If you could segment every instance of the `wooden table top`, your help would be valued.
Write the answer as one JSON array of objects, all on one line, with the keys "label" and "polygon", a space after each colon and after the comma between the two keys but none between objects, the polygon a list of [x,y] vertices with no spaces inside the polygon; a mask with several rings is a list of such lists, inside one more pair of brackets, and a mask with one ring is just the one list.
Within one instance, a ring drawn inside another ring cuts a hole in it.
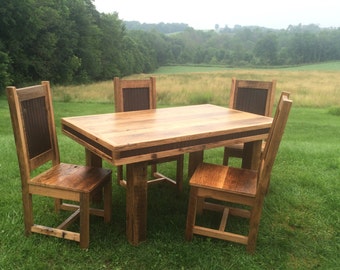
[{"label": "wooden table top", "polygon": [[149,110],[70,117],[62,118],[62,132],[86,147],[91,151],[115,165],[119,165],[137,162],[197,151],[220,146],[224,146],[228,143],[245,142],[266,138],[272,122],[272,118],[226,108],[209,104],[164,108]]}]

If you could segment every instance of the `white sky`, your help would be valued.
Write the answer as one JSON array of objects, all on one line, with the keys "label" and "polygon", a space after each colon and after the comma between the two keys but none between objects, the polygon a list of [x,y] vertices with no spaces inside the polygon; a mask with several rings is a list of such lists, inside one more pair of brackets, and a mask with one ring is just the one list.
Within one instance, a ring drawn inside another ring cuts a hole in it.
[{"label": "white sky", "polygon": [[99,12],[109,13],[118,12],[119,19],[127,21],[138,21],[141,23],[185,23],[197,30],[200,29],[214,29],[216,23],[221,27],[227,26],[231,28],[235,25],[247,26],[251,25],[260,26],[278,29],[286,29],[289,25],[308,24],[315,24],[321,27],[340,27],[340,0],[282,0],[278,1],[274,0],[209,0],[205,1],[197,0],[195,1],[183,0],[93,0],[94,4]]}]

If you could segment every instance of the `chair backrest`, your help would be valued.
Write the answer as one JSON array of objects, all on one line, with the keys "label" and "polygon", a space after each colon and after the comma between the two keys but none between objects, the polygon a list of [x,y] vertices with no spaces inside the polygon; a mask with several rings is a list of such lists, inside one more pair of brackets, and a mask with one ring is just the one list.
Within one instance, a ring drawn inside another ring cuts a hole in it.
[{"label": "chair backrest", "polygon": [[131,111],[151,109],[156,109],[156,82],[155,77],[150,77],[149,79],[131,80],[123,80],[115,76],[114,81],[114,88],[115,110],[116,112]]},{"label": "chair backrest", "polygon": [[18,89],[14,86],[10,86],[6,88],[12,124],[15,140],[21,176],[23,184],[30,179],[31,172],[35,169],[49,161],[54,165],[60,163],[59,151],[56,134],[50,88],[49,82],[45,81],[38,85]]},{"label": "chair backrest", "polygon": [[235,109],[253,113],[267,116],[271,116],[274,102],[275,95],[276,81],[274,80],[270,82],[262,81],[240,80],[236,80],[236,78],[232,78],[229,107]]},{"label": "chair backrest", "polygon": [[261,161],[259,166],[258,185],[258,191],[264,194],[267,190],[269,185],[271,171],[275,161],[276,156],[278,152],[279,146],[285,129],[292,103],[292,102],[289,98],[289,93],[283,91],[277,106],[275,115],[272,124],[268,137],[266,141],[265,147],[261,156]]}]

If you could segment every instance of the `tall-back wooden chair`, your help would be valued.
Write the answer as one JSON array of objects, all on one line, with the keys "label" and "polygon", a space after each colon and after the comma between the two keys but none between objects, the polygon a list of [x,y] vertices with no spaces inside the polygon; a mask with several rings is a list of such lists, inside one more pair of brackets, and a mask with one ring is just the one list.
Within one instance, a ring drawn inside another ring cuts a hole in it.
[{"label": "tall-back wooden chair", "polygon": [[[275,160],[284,131],[292,103],[284,92],[277,108],[276,112],[261,159],[258,170],[252,170],[221,165],[204,163],[198,166],[190,180],[190,192],[186,228],[186,240],[191,241],[194,234],[202,235],[243,244],[247,245],[247,251],[251,253],[255,251],[256,242],[264,200],[269,184],[271,171]],[[202,226],[196,224],[196,212],[201,213],[204,209],[223,212],[221,222],[218,228],[209,228]],[[247,234],[243,234],[232,232],[226,230],[228,216],[229,214],[249,219],[249,228]],[[214,199],[208,202],[207,198]]]},{"label": "tall-back wooden chair", "polygon": [[[92,214],[104,217],[104,222],[110,222],[111,217],[112,185],[112,174],[110,170],[88,167],[77,165],[61,163],[59,154],[49,82],[45,81],[38,85],[18,89],[12,86],[6,88],[16,146],[22,185],[22,193],[25,234],[38,233],[80,242],[80,248],[89,248],[89,215]],[[37,195],[54,198],[56,211],[63,210],[72,210],[71,216],[58,226],[54,227],[35,224],[33,212],[33,195]],[[93,194],[104,190],[104,209],[90,209],[90,199]],[[67,227],[80,216],[80,232],[67,230]],[[45,165],[49,167],[44,172],[38,173],[45,168],[40,166]],[[78,205],[72,202],[79,202]]]},{"label": "tall-back wooden chair", "polygon": [[[147,79],[129,80],[123,80],[115,76],[114,81],[114,87],[115,109],[116,112],[121,112],[143,110],[156,109],[156,80],[154,76]],[[183,183],[183,171],[184,155],[178,155],[173,157],[158,159],[150,161],[151,169],[151,178],[147,183],[156,183],[162,181],[166,181],[176,185],[178,190],[181,191]],[[157,164],[171,161],[177,161],[176,176],[176,181],[170,178],[157,171]],[[125,187],[126,182],[123,178],[123,166],[117,166],[117,182]]]},{"label": "tall-back wooden chair", "polygon": [[[235,79],[237,78],[232,78],[230,97],[229,106],[230,108],[244,111],[262,115],[267,116],[272,116],[272,112],[274,101],[275,95],[276,81],[262,81],[240,80]],[[243,158],[243,152],[244,144],[234,144],[232,145],[228,145],[224,150],[223,164],[228,166],[229,159],[230,157]],[[262,151],[264,147],[264,143],[262,149]]]}]

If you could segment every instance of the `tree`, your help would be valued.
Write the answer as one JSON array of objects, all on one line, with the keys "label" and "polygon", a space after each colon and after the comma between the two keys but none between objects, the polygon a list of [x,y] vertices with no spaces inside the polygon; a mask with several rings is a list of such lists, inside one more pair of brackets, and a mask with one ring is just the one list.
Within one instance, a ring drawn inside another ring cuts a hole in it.
[{"label": "tree", "polygon": [[99,25],[101,33],[100,43],[101,53],[101,79],[111,79],[116,76],[119,77],[122,75],[121,67],[125,65],[124,62],[125,62],[124,58],[126,57],[125,53],[123,49],[124,45],[123,42],[126,34],[125,27],[121,20],[119,20],[117,12],[112,14],[101,14],[100,21]]},{"label": "tree", "polygon": [[254,51],[255,56],[259,59],[261,64],[269,65],[273,65],[277,63],[278,44],[276,35],[272,33],[269,33],[264,36],[256,42],[255,46]]},{"label": "tree", "polygon": [[318,51],[319,45],[315,35],[312,34],[307,32],[303,32],[301,33],[294,33],[294,34],[291,40],[290,46],[290,50],[292,53],[291,55],[294,60],[295,58],[295,63],[298,64],[309,63],[318,62]]},{"label": "tree", "polygon": [[1,41],[0,43],[0,95],[1,95],[6,86],[11,84],[11,77],[9,71],[10,62],[9,59],[8,54],[4,52],[1,50],[2,46]]}]

